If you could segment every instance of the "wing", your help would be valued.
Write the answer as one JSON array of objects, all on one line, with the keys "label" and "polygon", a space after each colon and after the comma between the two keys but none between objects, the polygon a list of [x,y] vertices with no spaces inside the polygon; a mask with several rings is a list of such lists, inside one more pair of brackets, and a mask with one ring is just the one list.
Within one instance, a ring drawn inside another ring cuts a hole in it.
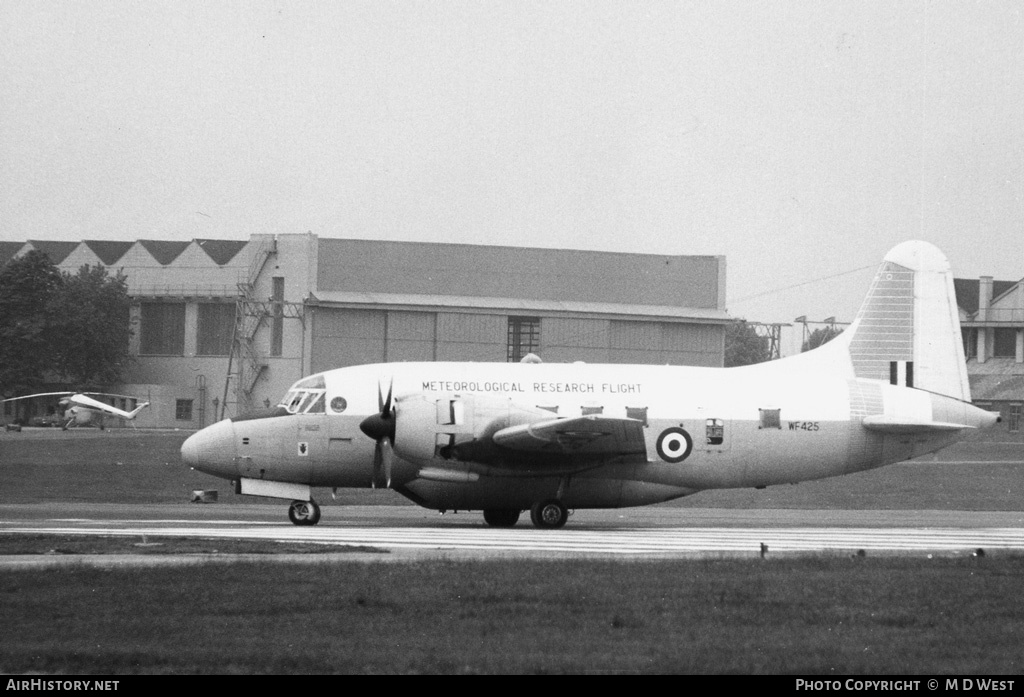
[{"label": "wing", "polygon": [[504,448],[524,453],[571,456],[592,460],[626,458],[630,461],[646,461],[646,451],[642,421],[592,415],[566,419],[551,419],[509,427],[498,431],[492,437],[495,444]]}]

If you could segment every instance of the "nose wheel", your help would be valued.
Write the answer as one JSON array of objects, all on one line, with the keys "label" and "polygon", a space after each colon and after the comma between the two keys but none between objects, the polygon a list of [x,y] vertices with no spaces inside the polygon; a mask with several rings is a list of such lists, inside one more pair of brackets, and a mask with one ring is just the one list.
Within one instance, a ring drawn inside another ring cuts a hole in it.
[{"label": "nose wheel", "polygon": [[288,515],[291,522],[296,525],[303,526],[310,526],[315,525],[319,522],[321,515],[320,507],[314,500],[310,499],[309,501],[294,501],[290,504]]},{"label": "nose wheel", "polygon": [[564,505],[557,499],[551,499],[533,505],[531,509],[531,520],[535,527],[543,529],[556,529],[564,526],[568,517],[568,511]]}]

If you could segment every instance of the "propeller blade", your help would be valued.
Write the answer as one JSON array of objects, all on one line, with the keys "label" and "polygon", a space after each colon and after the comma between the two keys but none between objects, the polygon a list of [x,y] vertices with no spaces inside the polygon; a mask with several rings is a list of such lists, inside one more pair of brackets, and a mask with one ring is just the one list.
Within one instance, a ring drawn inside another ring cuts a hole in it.
[{"label": "propeller blade", "polygon": [[392,479],[392,472],[393,452],[389,441],[385,438],[378,441],[375,448],[372,484],[372,488],[390,488]]},{"label": "propeller blade", "polygon": [[386,398],[384,397],[382,388],[382,379],[378,383],[378,409],[382,416],[386,417],[391,413],[392,408],[393,379],[390,381]]},{"label": "propeller blade", "polygon": [[376,489],[383,486],[383,480],[382,474],[383,464],[383,439],[379,439],[376,444],[374,453],[373,474],[371,482],[372,488]]},{"label": "propeller blade", "polygon": [[391,476],[393,455],[392,448],[395,436],[396,420],[396,412],[393,400],[393,377],[389,384],[386,397],[383,390],[383,378],[378,383],[378,412],[367,417],[360,423],[359,428],[366,435],[376,441],[374,453],[373,472],[371,483],[373,488],[389,488],[391,484]]}]

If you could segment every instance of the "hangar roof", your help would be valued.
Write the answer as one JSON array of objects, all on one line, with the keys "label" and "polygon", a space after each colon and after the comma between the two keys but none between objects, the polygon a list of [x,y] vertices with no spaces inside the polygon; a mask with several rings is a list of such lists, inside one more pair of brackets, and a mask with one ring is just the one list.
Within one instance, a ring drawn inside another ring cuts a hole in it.
[{"label": "hangar roof", "polygon": [[694,323],[724,324],[733,321],[726,311],[714,309],[596,302],[539,300],[515,298],[379,293],[344,291],[319,291],[307,300],[308,304],[314,305],[369,309],[383,308],[394,309],[406,308],[420,310],[427,308],[459,310],[478,310],[482,312],[500,311],[509,314],[563,314],[641,319],[672,320]]}]

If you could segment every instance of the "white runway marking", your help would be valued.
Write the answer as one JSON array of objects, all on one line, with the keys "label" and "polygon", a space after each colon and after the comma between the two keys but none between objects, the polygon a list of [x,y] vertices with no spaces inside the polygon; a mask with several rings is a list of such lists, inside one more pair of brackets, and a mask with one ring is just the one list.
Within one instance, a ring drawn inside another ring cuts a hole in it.
[{"label": "white runway marking", "polygon": [[912,553],[970,553],[978,549],[1024,551],[1024,528],[845,528],[665,527],[591,530],[571,529],[544,531],[531,528],[493,529],[462,526],[452,527],[367,527],[329,526],[306,528],[284,525],[223,521],[186,524],[179,520],[155,521],[77,521],[69,526],[68,521],[44,521],[0,525],[3,533],[30,533],[143,537],[161,536],[244,540],[267,540],[370,547],[392,550],[473,551],[487,554],[518,553],[550,554],[555,553],[633,557],[651,556],[665,557],[712,553],[759,554],[765,544],[769,553],[855,552]]}]

